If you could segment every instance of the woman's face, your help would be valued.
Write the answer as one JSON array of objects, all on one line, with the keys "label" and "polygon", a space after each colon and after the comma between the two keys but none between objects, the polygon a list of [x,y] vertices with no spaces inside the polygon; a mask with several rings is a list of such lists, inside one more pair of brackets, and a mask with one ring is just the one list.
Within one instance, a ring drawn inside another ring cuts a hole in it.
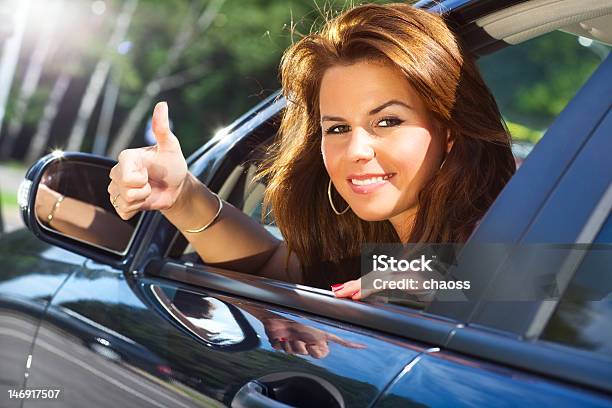
[{"label": "woman's face", "polygon": [[[325,166],[334,186],[358,217],[368,221],[390,220],[402,237],[399,227],[409,221],[416,211],[417,195],[426,183],[439,169],[446,152],[451,146],[443,136],[435,134],[435,126],[423,103],[398,68],[379,62],[362,61],[349,65],[339,65],[328,69],[322,79],[320,91],[320,107],[322,135],[321,149]],[[340,212],[345,208],[345,203],[334,203]]]}]

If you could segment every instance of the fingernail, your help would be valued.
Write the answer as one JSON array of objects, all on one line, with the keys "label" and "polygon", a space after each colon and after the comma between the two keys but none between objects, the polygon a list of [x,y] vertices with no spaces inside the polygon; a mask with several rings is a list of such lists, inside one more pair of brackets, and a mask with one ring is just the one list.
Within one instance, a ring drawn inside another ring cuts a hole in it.
[{"label": "fingernail", "polygon": [[332,291],[336,291],[341,289],[344,285],[345,284],[333,284],[335,285],[331,285],[331,287]]},{"label": "fingernail", "polygon": [[358,293],[360,291],[358,290],[355,291],[349,295],[351,297]]}]

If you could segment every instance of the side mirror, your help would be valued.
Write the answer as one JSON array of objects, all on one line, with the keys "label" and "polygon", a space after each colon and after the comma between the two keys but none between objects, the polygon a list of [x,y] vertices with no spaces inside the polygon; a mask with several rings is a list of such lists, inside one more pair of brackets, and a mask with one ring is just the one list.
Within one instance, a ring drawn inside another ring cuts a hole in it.
[{"label": "side mirror", "polygon": [[118,216],[109,200],[107,189],[110,169],[117,163],[113,160],[103,157],[80,153],[54,153],[42,158],[29,169],[18,193],[18,199],[25,224],[36,235],[43,240],[94,259],[99,258],[95,253],[112,255],[116,258],[126,255],[134,238],[136,229],[143,216],[143,212],[127,221],[123,220]]}]

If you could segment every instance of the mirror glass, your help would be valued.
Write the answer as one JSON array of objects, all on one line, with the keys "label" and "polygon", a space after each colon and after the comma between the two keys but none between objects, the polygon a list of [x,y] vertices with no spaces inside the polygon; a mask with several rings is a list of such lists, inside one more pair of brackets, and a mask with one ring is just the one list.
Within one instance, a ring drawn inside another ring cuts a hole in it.
[{"label": "mirror glass", "polygon": [[89,163],[70,161],[59,159],[54,162],[46,169],[38,186],[35,201],[35,213],[39,224],[44,228],[85,243],[123,255],[127,250],[133,237],[136,226],[142,217],[142,212],[127,221],[121,219],[113,208],[108,196],[107,187],[110,182],[109,175],[110,168]]}]

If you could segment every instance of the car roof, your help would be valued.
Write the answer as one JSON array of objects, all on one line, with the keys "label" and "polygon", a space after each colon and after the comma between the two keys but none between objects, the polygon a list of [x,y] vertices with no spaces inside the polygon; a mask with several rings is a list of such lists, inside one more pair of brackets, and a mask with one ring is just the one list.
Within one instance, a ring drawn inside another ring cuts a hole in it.
[{"label": "car roof", "polygon": [[484,55],[506,46],[520,43],[555,30],[560,30],[607,44],[612,46],[612,0],[508,0],[504,1],[482,0],[451,0],[441,1],[423,0],[414,5],[443,14],[456,31],[460,34],[475,55]]}]

